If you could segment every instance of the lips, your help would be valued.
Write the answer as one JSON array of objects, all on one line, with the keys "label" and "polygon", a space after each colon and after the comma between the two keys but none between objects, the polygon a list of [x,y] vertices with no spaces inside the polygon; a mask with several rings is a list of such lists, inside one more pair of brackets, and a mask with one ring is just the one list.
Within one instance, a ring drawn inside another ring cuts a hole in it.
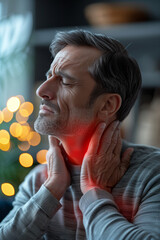
[{"label": "lips", "polygon": [[53,113],[56,112],[51,108],[45,105],[40,105],[40,110],[43,110]]}]

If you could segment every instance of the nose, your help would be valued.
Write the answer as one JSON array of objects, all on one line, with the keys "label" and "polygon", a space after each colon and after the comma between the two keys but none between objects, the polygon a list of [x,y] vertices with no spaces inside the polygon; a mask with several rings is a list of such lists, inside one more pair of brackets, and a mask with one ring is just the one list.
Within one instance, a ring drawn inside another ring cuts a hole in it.
[{"label": "nose", "polygon": [[49,79],[47,80],[40,85],[36,91],[37,96],[38,96],[46,100],[51,100],[55,98],[56,96],[57,89],[56,88],[56,84],[54,80],[55,79]]}]

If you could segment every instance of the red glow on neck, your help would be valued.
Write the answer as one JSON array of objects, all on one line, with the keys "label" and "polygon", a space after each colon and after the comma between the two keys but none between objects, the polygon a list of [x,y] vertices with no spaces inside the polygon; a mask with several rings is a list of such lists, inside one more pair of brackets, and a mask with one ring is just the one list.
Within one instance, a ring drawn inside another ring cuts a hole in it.
[{"label": "red glow on neck", "polygon": [[[94,128],[92,127],[86,131],[86,133],[81,136],[82,135],[77,135],[70,137],[65,137],[65,139],[62,143],[65,154],[67,157],[70,163],[76,165],[81,165],[85,154],[86,154],[91,137],[94,131]],[[79,132],[84,132],[83,130],[79,130]]]}]

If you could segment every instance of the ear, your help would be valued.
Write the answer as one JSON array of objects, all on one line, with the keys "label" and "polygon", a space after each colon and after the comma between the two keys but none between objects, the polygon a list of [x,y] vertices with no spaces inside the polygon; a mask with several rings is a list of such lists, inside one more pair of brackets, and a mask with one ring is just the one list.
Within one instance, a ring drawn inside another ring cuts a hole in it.
[{"label": "ear", "polygon": [[98,116],[100,120],[105,121],[109,118],[111,118],[115,116],[116,116],[116,114],[121,106],[122,100],[120,95],[115,93],[108,93],[101,95],[101,99],[99,103],[100,104],[99,107],[100,107],[98,112]]}]

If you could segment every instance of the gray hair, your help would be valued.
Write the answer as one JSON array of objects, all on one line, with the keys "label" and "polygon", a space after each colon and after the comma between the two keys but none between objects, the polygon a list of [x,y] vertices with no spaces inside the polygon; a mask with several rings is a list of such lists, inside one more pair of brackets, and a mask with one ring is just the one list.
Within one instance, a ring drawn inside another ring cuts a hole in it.
[{"label": "gray hair", "polygon": [[72,30],[74,31],[62,32],[57,33],[53,41],[50,46],[50,50],[54,59],[56,54],[66,46],[68,45],[79,46],[86,46],[93,47],[99,49],[103,54],[89,67],[89,71],[94,80],[97,82],[97,86],[91,95],[90,104],[100,95],[104,93],[116,93],[120,95],[122,99],[122,103],[120,108],[117,113],[117,118],[120,122],[128,115],[131,109],[134,104],[140,90],[142,81],[139,67],[135,59],[129,57],[127,52],[121,43],[113,39],[101,34],[95,34],[87,31],[79,30]]}]

